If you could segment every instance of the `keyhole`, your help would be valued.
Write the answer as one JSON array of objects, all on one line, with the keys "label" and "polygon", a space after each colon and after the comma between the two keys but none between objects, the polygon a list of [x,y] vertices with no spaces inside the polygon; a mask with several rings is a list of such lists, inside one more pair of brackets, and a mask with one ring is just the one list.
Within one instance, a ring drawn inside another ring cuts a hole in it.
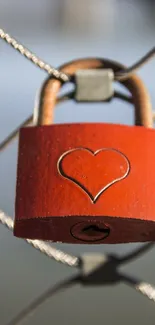
[{"label": "keyhole", "polygon": [[87,226],[83,228],[83,232],[87,234],[87,235],[91,237],[92,236],[98,236],[98,235],[100,236],[101,234],[105,234],[106,236],[109,235],[110,229],[108,228],[102,228],[96,225],[90,225],[88,226]]},{"label": "keyhole", "polygon": [[71,228],[71,233],[73,237],[81,241],[88,242],[95,242],[104,240],[105,238],[109,236],[110,232],[110,228],[102,222],[94,222],[87,221],[89,222],[81,222],[75,225]]}]

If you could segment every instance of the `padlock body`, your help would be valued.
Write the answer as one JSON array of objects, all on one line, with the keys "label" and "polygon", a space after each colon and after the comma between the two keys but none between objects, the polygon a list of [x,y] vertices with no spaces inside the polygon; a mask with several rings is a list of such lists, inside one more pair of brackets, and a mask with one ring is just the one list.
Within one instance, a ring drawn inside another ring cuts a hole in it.
[{"label": "padlock body", "polygon": [[14,235],[23,238],[49,240],[55,242],[96,244],[103,243],[120,243],[154,241],[155,237],[155,131],[144,127],[117,125],[113,124],[93,123],[87,124],[82,123],[78,124],[63,124],[47,126],[41,126],[22,128],[20,132],[17,179]]}]

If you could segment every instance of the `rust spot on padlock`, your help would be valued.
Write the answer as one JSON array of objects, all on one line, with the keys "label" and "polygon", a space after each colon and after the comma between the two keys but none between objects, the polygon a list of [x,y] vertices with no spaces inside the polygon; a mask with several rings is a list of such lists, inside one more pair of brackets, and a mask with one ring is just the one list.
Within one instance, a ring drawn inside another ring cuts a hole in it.
[{"label": "rust spot on padlock", "polygon": [[72,236],[78,240],[83,241],[88,243],[92,243],[102,241],[109,236],[110,232],[110,228],[102,222],[99,222],[91,220],[86,222],[81,222],[76,224],[71,228],[71,232]]},{"label": "rust spot on padlock", "polygon": [[[14,232],[16,236],[24,238],[48,240],[55,242],[75,243],[121,243],[151,241],[155,241],[155,205],[154,201],[155,175],[155,131],[149,129],[152,125],[152,114],[148,95],[144,85],[137,76],[133,75],[122,83],[130,91],[135,105],[135,124],[140,126],[133,127],[101,123],[89,123],[50,125],[53,115],[56,97],[61,85],[60,81],[51,79],[46,81],[41,92],[40,111],[38,125],[34,127],[24,128],[20,131],[17,181],[15,223]],[[79,60],[62,67],[63,72],[73,76],[77,69],[98,69],[104,67],[117,71],[123,67],[115,62],[96,59]],[[69,155],[65,160],[60,161],[61,156],[73,149],[75,154]]]}]

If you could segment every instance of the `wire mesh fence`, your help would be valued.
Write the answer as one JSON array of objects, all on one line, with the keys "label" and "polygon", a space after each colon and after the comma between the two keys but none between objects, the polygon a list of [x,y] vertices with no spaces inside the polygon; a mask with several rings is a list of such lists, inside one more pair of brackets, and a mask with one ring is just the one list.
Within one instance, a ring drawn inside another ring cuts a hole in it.
[{"label": "wire mesh fence", "polygon": [[[143,281],[119,272],[119,266],[130,261],[131,260],[148,251],[153,245],[153,243],[144,245],[139,249],[119,259],[115,254],[114,256],[102,255],[99,263],[95,256],[90,254],[89,259],[84,255],[77,257],[55,248],[48,244],[42,241],[25,239],[29,244],[42,253],[55,260],[71,267],[77,267],[79,270],[79,275],[65,281],[50,289],[44,294],[36,300],[29,306],[17,315],[8,325],[18,325],[33,312],[43,303],[53,295],[61,290],[72,286],[77,283],[84,285],[96,284],[97,283],[103,285],[106,283],[111,284],[121,281],[131,286],[150,300],[155,301],[155,288],[148,283]],[[64,81],[68,81],[68,76],[62,74],[56,69],[50,67],[50,65],[46,64],[30,52],[25,56],[42,69],[44,69],[49,73]],[[154,56],[155,52],[155,47],[151,51],[131,67],[118,73],[115,78],[119,80],[128,78],[128,76]],[[30,125],[33,121],[33,116],[31,116],[27,119],[0,144],[0,151],[3,151],[18,135],[20,127],[24,125]],[[2,30],[0,30],[0,37],[4,39],[22,54],[23,54],[28,50],[18,43]],[[11,217],[7,216],[4,212],[0,210],[0,222],[12,231],[13,229],[13,221]],[[118,92],[115,92],[115,96],[129,102],[133,102],[131,98]],[[73,97],[73,92],[58,99],[59,102]],[[89,272],[85,274],[85,266],[88,266]]]}]

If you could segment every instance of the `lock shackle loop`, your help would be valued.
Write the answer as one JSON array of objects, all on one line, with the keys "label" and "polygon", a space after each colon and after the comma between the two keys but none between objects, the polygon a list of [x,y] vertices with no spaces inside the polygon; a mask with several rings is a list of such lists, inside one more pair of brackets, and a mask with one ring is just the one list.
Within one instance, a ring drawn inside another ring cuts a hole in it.
[{"label": "lock shackle loop", "polygon": [[[125,80],[119,81],[132,95],[133,103],[135,107],[135,125],[138,125],[150,128],[153,128],[152,107],[149,94],[143,82],[136,74],[133,74]],[[54,109],[56,104],[57,96],[61,87],[64,84],[59,80],[55,79],[50,76],[45,81],[41,89],[38,108],[38,116],[37,125],[49,125],[53,122],[54,116]],[[119,71],[126,67],[121,64],[111,60],[106,59],[94,58],[89,58],[87,59],[83,59],[75,60],[63,65],[59,69],[60,71],[67,74],[72,78],[77,70],[86,69],[101,69],[99,68],[112,69],[114,74]]]}]

